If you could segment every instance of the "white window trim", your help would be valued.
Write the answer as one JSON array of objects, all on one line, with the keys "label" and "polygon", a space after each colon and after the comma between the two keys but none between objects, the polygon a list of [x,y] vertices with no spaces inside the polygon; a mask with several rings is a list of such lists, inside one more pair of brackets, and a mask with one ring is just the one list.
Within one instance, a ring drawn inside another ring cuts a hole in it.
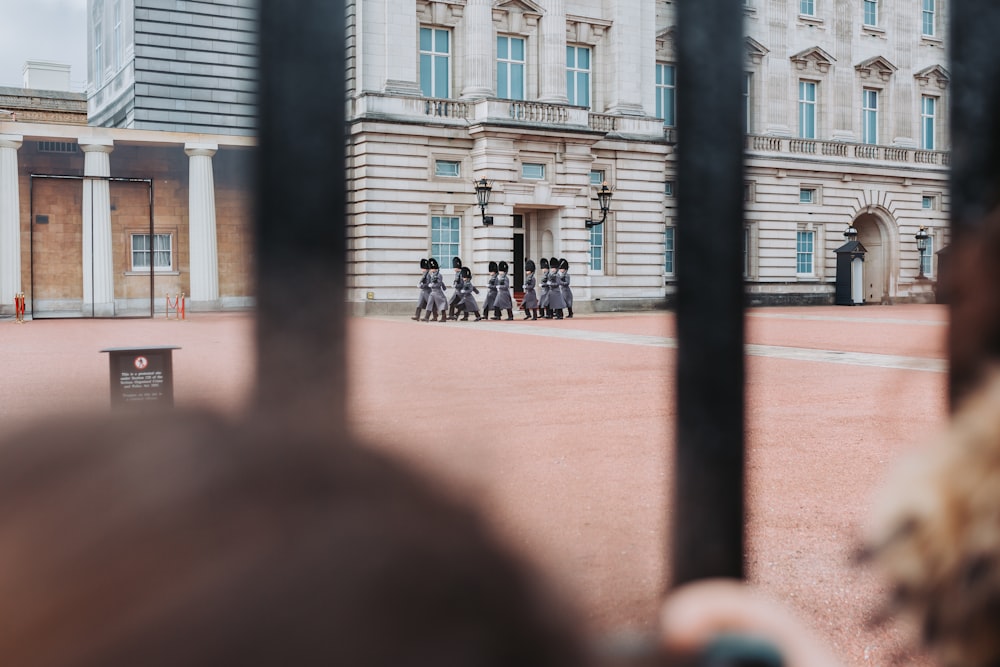
[{"label": "white window trim", "polygon": [[[798,114],[799,126],[798,130],[799,138],[810,140],[815,140],[819,133],[819,82],[811,79],[798,79]],[[811,109],[812,117],[812,131],[811,136],[804,135],[803,118],[804,109]],[[803,84],[812,87],[813,97],[811,101],[803,99]]]},{"label": "white window trim", "polygon": [[[153,274],[162,275],[178,274],[176,267],[177,262],[176,251],[176,241],[177,235],[175,230],[154,230],[151,237],[164,236],[170,239],[170,266],[154,266],[153,262],[156,252],[163,252],[152,248],[154,239],[150,238],[150,249],[147,251]],[[129,266],[128,275],[150,275],[150,267],[136,267],[135,260],[134,238],[139,236],[150,237],[149,229],[143,230],[132,229],[127,231],[128,247],[128,258]]]},{"label": "white window trim", "polygon": [[[595,50],[591,45],[567,44],[567,48],[573,48],[579,50],[586,50],[589,54],[589,66],[586,70],[575,66],[570,67],[569,63],[566,64],[567,78],[570,73],[586,73],[587,77],[587,98],[585,106],[577,103],[577,99],[570,100],[570,104],[574,106],[584,106],[589,109],[593,107],[594,83],[593,79]],[[576,92],[576,84],[574,81],[574,89]]]},{"label": "white window trim", "polygon": [[[869,145],[879,145],[880,136],[881,110],[882,90],[877,88],[863,87],[862,92],[861,117],[861,143]],[[871,142],[867,141],[867,132],[869,112],[874,112],[874,141]],[[867,93],[874,93],[876,105],[873,110],[867,107]]]},{"label": "white window trim", "polygon": [[[448,65],[447,81],[445,85],[447,93],[444,98],[440,98],[436,95],[424,96],[433,99],[447,99],[451,97],[452,93],[455,61],[453,57],[454,55],[455,37],[454,31],[448,27],[437,25],[418,25],[418,86],[419,84],[419,64],[425,54],[431,56],[432,61],[437,57],[446,57]],[[437,31],[448,32],[448,52],[442,53],[433,50],[435,41],[434,36]],[[419,32],[424,29],[431,30],[432,38],[432,51],[425,51],[420,48],[420,41]],[[433,78],[432,79],[432,94],[435,87]],[[432,65],[431,72],[433,77],[435,70]]]},{"label": "white window trim", "polygon": [[[819,246],[819,235],[816,229],[809,226],[800,226],[795,231],[795,241],[794,246],[795,260],[794,258],[796,279],[809,281],[817,279],[817,249]],[[812,240],[812,248],[810,254],[810,266],[811,270],[808,272],[799,272],[799,233],[807,233],[811,234]]]},{"label": "white window trim", "polygon": [[[527,38],[521,35],[503,34],[497,34],[495,40],[497,43],[502,38],[507,39],[509,43],[514,40],[520,40],[523,44],[524,60],[513,60],[508,49],[508,57],[501,59],[498,52],[496,61],[497,73],[497,94],[500,99],[510,99],[520,101],[527,100],[528,76],[529,76],[528,59],[529,47]],[[509,74],[511,65],[520,65],[522,68],[522,84],[521,97],[505,97],[506,91],[503,94],[499,89],[499,71],[502,62],[508,66],[508,87],[510,84],[510,79]]]},{"label": "white window trim", "polygon": [[[920,95],[920,142],[921,150],[937,150],[938,142],[938,133],[939,121],[937,112],[940,107],[940,98],[932,95]],[[933,135],[930,147],[927,144],[926,126],[925,124],[927,119],[931,119],[932,133]],[[933,100],[934,109],[932,114],[926,114],[925,109],[925,100]]]}]

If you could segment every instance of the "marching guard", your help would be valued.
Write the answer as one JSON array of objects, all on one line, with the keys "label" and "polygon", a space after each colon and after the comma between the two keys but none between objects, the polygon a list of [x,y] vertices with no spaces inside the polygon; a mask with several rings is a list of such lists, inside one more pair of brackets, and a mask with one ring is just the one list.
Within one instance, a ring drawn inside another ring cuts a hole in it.
[{"label": "marching guard", "polygon": [[423,321],[428,323],[433,308],[436,308],[439,314],[439,322],[448,322],[447,313],[448,303],[445,293],[445,285],[443,276],[440,274],[438,261],[433,257],[428,260],[428,284],[430,288],[428,307]]},{"label": "marching guard", "polygon": [[473,294],[478,294],[479,290],[472,284],[472,277],[471,270],[468,266],[464,266],[461,270],[462,283],[460,289],[462,297],[461,308],[464,312],[461,321],[468,321],[470,313],[474,313],[476,322],[482,319],[479,312],[478,305]]},{"label": "marching guard", "polygon": [[563,320],[563,311],[566,306],[559,284],[558,271],[560,260],[553,256],[549,261],[549,272],[547,275],[547,280],[549,287],[549,311],[545,319],[552,319]]},{"label": "marching guard", "polygon": [[540,288],[540,293],[539,306],[542,312],[543,319],[550,317],[549,300],[549,295],[550,287],[548,283],[548,274],[549,264],[548,259],[543,257],[539,263],[541,270],[538,280]]},{"label": "marching guard", "polygon": [[557,280],[562,297],[568,311],[568,318],[573,318],[573,294],[570,287],[569,264],[566,259],[561,259],[559,263],[559,268]]},{"label": "marching guard", "polygon": [[524,312],[524,320],[528,319],[537,320],[539,303],[538,298],[535,291],[536,281],[534,274],[536,266],[533,260],[527,259],[524,266],[525,272],[524,284],[522,286],[524,296],[521,307]]},{"label": "marching guard", "polygon": [[[421,311],[428,306],[430,298],[430,287],[428,283],[428,274],[429,266],[427,258],[422,258],[420,261],[421,278],[418,284],[419,292],[419,296],[415,314],[411,319],[418,321],[420,320]],[[435,306],[433,318],[437,320],[437,310]]]},{"label": "marching guard", "polygon": [[513,320],[513,303],[510,288],[509,279],[507,275],[509,267],[506,261],[500,261],[498,266],[499,272],[497,276],[497,294],[493,304],[494,312],[495,315],[493,319],[497,320],[501,319],[500,315],[502,310],[506,310],[507,314],[507,320]]},{"label": "marching guard", "polygon": [[447,309],[448,319],[454,320],[457,319],[457,314],[461,307],[462,296],[461,291],[462,278],[461,276],[462,262],[461,258],[457,256],[452,259],[452,266],[455,274],[453,284],[454,291]]}]

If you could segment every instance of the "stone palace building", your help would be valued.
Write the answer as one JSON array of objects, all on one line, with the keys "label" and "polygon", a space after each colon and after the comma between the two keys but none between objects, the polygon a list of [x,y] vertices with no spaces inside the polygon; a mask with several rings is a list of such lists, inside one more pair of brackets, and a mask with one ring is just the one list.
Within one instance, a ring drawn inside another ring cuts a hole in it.
[{"label": "stone palace building", "polygon": [[[412,313],[420,258],[434,256],[446,267],[459,255],[482,285],[489,261],[508,261],[518,287],[525,258],[560,257],[569,261],[578,311],[648,308],[670,302],[682,249],[675,244],[677,62],[675,2],[668,0],[348,0],[348,298],[355,313]],[[90,0],[90,127],[24,122],[0,115],[0,313],[10,309],[14,292],[25,291],[37,312],[122,313],[163,286],[183,292],[205,308],[252,305],[248,162],[252,145],[255,17],[252,0],[170,3],[153,0]],[[851,227],[864,250],[859,293],[865,304],[931,300],[938,269],[936,253],[947,246],[948,111],[947,0],[746,0],[733,6],[745,19],[746,216],[743,237],[718,243],[742,243],[748,300],[757,304],[833,303],[837,278],[837,252]],[[603,225],[596,194],[604,182],[614,191]],[[478,205],[474,182],[485,179],[492,191],[485,211]],[[73,175],[83,180],[62,182],[42,175]],[[916,234],[926,235],[926,249],[918,249]]]}]

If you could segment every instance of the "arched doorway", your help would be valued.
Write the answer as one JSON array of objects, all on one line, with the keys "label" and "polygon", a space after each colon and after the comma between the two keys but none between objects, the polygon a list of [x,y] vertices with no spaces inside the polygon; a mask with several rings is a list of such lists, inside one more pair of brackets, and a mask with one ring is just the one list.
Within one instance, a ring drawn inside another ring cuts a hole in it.
[{"label": "arched doorway", "polygon": [[858,216],[853,224],[858,231],[858,240],[864,247],[866,251],[863,270],[863,297],[865,303],[881,304],[889,301],[890,293],[889,277],[890,257],[890,251],[889,244],[883,232],[880,218],[874,213],[866,212]]}]

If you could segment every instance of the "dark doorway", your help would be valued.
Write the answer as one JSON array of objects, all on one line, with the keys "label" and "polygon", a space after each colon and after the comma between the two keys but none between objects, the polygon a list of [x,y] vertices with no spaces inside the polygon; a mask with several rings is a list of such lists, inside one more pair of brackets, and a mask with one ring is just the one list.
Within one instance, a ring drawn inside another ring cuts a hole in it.
[{"label": "dark doorway", "polygon": [[520,302],[523,297],[524,271],[525,249],[523,216],[515,214],[513,217],[514,231],[513,240],[513,264],[509,273],[512,290],[516,299]]}]

